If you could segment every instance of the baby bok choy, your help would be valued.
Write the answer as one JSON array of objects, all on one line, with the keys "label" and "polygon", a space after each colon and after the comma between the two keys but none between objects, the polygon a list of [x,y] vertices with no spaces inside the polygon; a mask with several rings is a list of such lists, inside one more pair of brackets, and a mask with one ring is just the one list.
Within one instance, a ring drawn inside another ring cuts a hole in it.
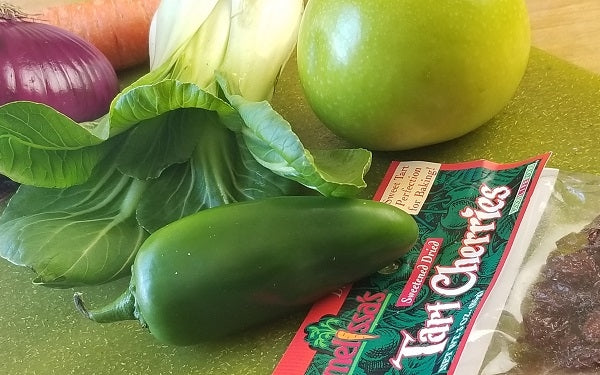
[{"label": "baby bok choy", "polygon": [[230,203],[298,193],[299,189],[312,189],[325,196],[352,196],[365,186],[364,176],[370,165],[372,153],[363,149],[307,150],[286,120],[268,104],[276,82],[295,45],[303,4],[303,0],[163,0],[154,17],[150,32],[150,70],[114,97],[107,114],[95,121],[78,123],[49,107],[34,102],[14,102],[0,107],[0,173],[22,184],[0,217],[0,255],[11,262],[31,268],[36,274],[35,283],[62,287],[74,285],[103,283],[128,273],[137,250],[148,235],[167,224],[201,210]]}]

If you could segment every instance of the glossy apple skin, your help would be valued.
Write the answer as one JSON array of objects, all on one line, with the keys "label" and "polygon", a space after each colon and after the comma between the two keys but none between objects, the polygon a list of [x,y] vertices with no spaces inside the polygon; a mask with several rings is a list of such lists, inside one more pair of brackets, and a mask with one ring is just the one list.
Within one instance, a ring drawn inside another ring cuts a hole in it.
[{"label": "glossy apple skin", "polygon": [[526,4],[521,0],[309,0],[300,26],[297,50],[297,59],[300,82],[309,104],[322,122],[337,135],[357,145],[374,150],[403,150],[450,140],[470,132],[495,116],[515,94],[526,68],[530,50],[530,27]]}]

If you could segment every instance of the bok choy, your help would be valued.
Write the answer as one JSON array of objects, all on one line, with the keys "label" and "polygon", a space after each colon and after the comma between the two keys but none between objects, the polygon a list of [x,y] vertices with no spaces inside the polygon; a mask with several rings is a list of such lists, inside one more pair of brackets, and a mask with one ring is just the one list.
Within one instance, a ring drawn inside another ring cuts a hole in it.
[{"label": "bok choy", "polygon": [[37,275],[35,282],[53,287],[107,282],[126,273],[139,246],[148,233],[180,218],[203,209],[234,202],[297,193],[308,188],[327,196],[352,196],[365,186],[364,176],[370,166],[371,153],[365,149],[306,150],[288,122],[268,104],[277,79],[294,48],[303,5],[303,0],[163,0],[154,17],[150,32],[150,70],[122,91],[112,102],[109,112],[98,120],[78,123],[42,104],[30,102],[13,102],[0,107],[0,173],[22,184],[0,218],[0,255],[11,262],[32,268]]}]

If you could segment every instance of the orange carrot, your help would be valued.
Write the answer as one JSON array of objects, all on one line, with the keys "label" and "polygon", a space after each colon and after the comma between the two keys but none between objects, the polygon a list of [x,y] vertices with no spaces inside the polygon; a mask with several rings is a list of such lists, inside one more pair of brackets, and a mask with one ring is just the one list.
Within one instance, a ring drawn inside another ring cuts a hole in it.
[{"label": "orange carrot", "polygon": [[348,341],[355,341],[370,340],[378,338],[380,336],[366,333],[358,333],[352,332],[342,329],[338,329],[335,333],[335,337],[341,340]]},{"label": "orange carrot", "polygon": [[148,47],[148,39],[150,22],[161,0],[88,0],[80,2],[62,4],[41,9],[35,16],[38,20],[66,29],[81,37],[97,47],[108,59],[116,70],[119,70],[141,64],[147,61],[149,56]]}]

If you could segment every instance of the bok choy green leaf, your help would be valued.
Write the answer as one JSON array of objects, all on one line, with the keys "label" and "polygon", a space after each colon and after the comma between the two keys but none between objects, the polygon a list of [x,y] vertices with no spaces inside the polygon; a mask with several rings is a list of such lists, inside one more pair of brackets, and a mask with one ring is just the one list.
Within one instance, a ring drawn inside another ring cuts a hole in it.
[{"label": "bok choy green leaf", "polygon": [[269,102],[278,78],[294,47],[303,6],[303,0],[162,0],[153,20],[150,32],[150,70],[123,90],[112,102],[109,113],[96,121],[78,123],[44,105],[28,102],[9,103],[0,107],[0,172],[23,185],[11,200],[0,219],[0,255],[11,262],[32,268],[37,274],[36,282],[54,286],[103,283],[123,275],[144,237],[162,226],[203,209],[239,201],[299,193],[309,189],[328,196],[352,196],[365,187],[364,176],[370,167],[371,153],[365,149],[307,150],[287,121],[272,108]]},{"label": "bok choy green leaf", "polygon": [[64,286],[102,283],[128,274],[137,250],[148,234],[136,221],[135,210],[147,183],[124,175],[117,170],[114,164],[107,159],[84,184],[65,189],[43,188],[21,185],[3,212],[0,227],[0,243],[2,247],[2,256],[16,264],[31,268],[37,275],[33,282],[52,286]]}]

